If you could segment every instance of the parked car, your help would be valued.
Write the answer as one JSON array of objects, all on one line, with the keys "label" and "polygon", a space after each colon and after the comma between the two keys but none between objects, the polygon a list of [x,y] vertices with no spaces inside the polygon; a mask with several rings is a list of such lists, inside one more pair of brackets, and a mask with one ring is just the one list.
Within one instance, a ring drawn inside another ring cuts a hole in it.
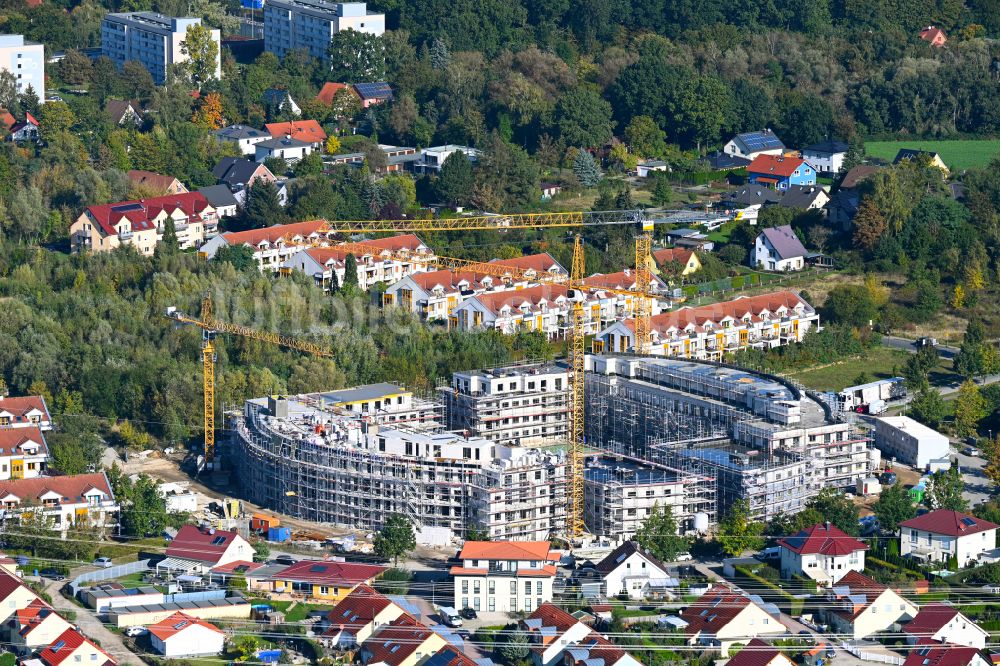
[{"label": "parked car", "polygon": [[133,637],[137,637],[145,635],[149,633],[147,628],[140,626],[132,626],[127,628],[124,632],[126,636]]},{"label": "parked car", "polygon": [[474,620],[478,618],[476,611],[472,608],[467,606],[461,609],[460,616],[464,619],[470,620]]},{"label": "parked car", "polygon": [[296,559],[288,555],[280,555],[274,559],[274,563],[279,565],[290,566],[296,563],[297,561]]},{"label": "parked car", "polygon": [[681,552],[677,554],[674,560],[678,562],[688,561],[692,561],[693,557],[690,552]]},{"label": "parked car", "polygon": [[465,641],[471,641],[472,635],[470,631],[463,629],[459,629],[453,633],[460,638]]},{"label": "parked car", "polygon": [[938,343],[935,337],[921,337],[916,340],[914,344],[917,348],[930,347],[936,347]]},{"label": "parked car", "polygon": [[975,457],[979,456],[980,454],[979,450],[973,447],[969,446],[964,449],[963,452],[966,456]]},{"label": "parked car", "polygon": [[109,568],[113,566],[113,562],[111,558],[107,557],[99,557],[93,561],[92,565],[102,568]]},{"label": "parked car", "polygon": [[40,575],[41,577],[56,581],[62,581],[66,580],[66,576],[62,574],[59,570],[52,568],[47,568],[40,571]]},{"label": "parked car", "polygon": [[836,657],[836,651],[834,647],[832,646],[827,646],[826,650],[825,655],[827,658],[832,659]]}]

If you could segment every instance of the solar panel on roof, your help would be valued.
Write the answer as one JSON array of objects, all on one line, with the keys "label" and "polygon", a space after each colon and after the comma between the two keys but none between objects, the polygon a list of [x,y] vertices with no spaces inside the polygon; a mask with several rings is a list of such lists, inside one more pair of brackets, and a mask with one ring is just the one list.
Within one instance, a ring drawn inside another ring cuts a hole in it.
[{"label": "solar panel on roof", "polygon": [[977,523],[972,518],[966,517],[961,520],[961,521],[964,525],[969,526],[973,526]]},{"label": "solar panel on roof", "polygon": [[174,629],[178,630],[188,625],[190,623],[186,620],[182,620],[175,624],[173,626]]},{"label": "solar panel on roof", "polygon": [[923,647],[919,649],[918,649],[917,653],[921,656],[925,656],[929,654],[930,648],[928,647]]},{"label": "solar panel on roof", "polygon": [[363,96],[369,98],[391,96],[391,88],[386,83],[361,83],[355,85],[356,90]]},{"label": "solar panel on roof", "polygon": [[326,565],[312,565],[309,570],[312,573],[324,573],[327,569]]},{"label": "solar panel on roof", "polygon": [[125,204],[118,206],[112,206],[111,210],[115,212],[127,212],[134,211],[143,210],[144,206],[140,203],[132,203],[130,204]]},{"label": "solar panel on roof", "polygon": [[59,640],[50,648],[53,653],[57,652],[64,647],[65,647],[65,641],[61,640]]},{"label": "solar panel on roof", "polygon": [[226,540],[226,536],[218,536],[212,541],[212,545],[220,545],[224,544]]}]

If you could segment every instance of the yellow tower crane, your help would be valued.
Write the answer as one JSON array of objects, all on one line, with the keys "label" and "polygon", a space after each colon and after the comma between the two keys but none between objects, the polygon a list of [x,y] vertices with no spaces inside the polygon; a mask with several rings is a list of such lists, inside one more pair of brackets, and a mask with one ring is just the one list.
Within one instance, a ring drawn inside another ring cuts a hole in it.
[{"label": "yellow tower crane", "polygon": [[215,451],[215,365],[217,358],[214,341],[218,332],[241,336],[324,357],[329,357],[333,354],[326,348],[292,337],[258,330],[243,326],[218,321],[214,318],[211,297],[207,294],[202,298],[200,319],[185,315],[173,307],[167,309],[166,316],[179,323],[199,327],[203,332],[202,345],[204,431],[204,453],[206,465],[213,460]]}]

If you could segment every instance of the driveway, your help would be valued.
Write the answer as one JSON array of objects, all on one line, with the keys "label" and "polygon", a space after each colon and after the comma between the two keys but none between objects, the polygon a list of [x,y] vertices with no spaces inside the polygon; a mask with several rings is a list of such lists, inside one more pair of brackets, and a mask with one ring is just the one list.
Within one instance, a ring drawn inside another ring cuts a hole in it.
[{"label": "driveway", "polygon": [[139,657],[125,646],[120,635],[109,630],[91,610],[78,606],[63,596],[58,590],[67,583],[63,581],[51,581],[46,586],[46,591],[52,599],[52,606],[58,611],[73,611],[76,615],[76,623],[83,634],[99,643],[101,648],[105,651],[120,664],[129,664],[137,666],[145,663]]}]

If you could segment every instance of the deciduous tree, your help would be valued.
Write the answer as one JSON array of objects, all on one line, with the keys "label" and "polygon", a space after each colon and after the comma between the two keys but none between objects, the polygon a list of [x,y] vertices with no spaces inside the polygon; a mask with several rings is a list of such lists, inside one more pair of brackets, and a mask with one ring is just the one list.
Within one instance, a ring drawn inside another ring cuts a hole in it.
[{"label": "deciduous tree", "polygon": [[902,522],[916,516],[917,511],[912,499],[901,483],[896,483],[882,490],[878,500],[873,506],[873,510],[881,525],[886,529],[893,530]]},{"label": "deciduous tree", "polygon": [[375,536],[373,543],[375,553],[382,557],[393,559],[394,566],[398,566],[399,558],[409,554],[416,546],[416,540],[412,525],[406,518],[398,514],[392,514],[386,521],[385,525],[378,532]]},{"label": "deciduous tree", "polygon": [[635,540],[637,542],[655,556],[664,561],[673,561],[679,553],[685,551],[689,545],[686,539],[678,535],[678,530],[676,522],[670,509],[661,507],[657,502],[640,528],[636,531]]},{"label": "deciduous tree", "polygon": [[763,524],[751,520],[748,502],[742,498],[734,502],[726,516],[720,523],[717,538],[724,553],[731,556],[738,556],[749,550],[758,550],[764,546],[765,540],[763,536],[764,528]]},{"label": "deciduous tree", "polygon": [[979,423],[988,413],[988,406],[986,401],[983,397],[979,388],[973,381],[967,379],[960,387],[954,408],[955,418],[955,432],[962,438],[976,433]]},{"label": "deciduous tree", "polygon": [[196,24],[188,27],[185,38],[181,43],[181,52],[188,58],[183,63],[184,70],[199,89],[208,81],[216,77],[219,54],[219,44],[213,39],[211,30],[203,24]]}]

